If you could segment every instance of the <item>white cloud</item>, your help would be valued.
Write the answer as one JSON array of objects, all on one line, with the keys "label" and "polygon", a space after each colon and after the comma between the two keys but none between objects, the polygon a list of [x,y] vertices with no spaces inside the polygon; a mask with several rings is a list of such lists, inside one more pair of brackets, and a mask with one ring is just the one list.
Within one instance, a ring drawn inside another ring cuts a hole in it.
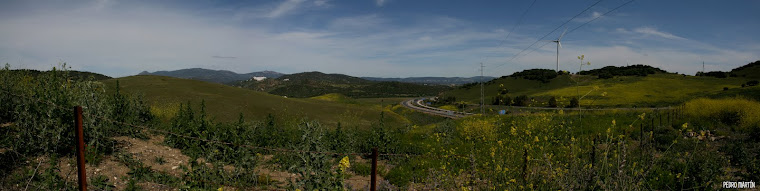
[{"label": "white cloud", "polygon": [[280,4],[265,17],[272,18],[276,18],[287,14],[297,9],[305,0],[286,0]]},{"label": "white cloud", "polygon": [[[299,28],[281,30],[275,25],[257,23],[244,25],[228,21],[236,15],[218,16],[200,15],[173,9],[147,6],[138,9],[120,9],[112,7],[99,12],[93,9],[48,11],[32,14],[0,18],[0,63],[8,62],[15,67],[47,69],[62,60],[77,70],[87,70],[117,77],[136,74],[141,71],[172,70],[195,67],[230,70],[240,72],[271,70],[288,73],[308,71],[318,71],[359,76],[402,77],[413,76],[474,76],[480,73],[469,71],[477,62],[487,63],[487,75],[499,76],[530,68],[554,68],[556,47],[548,45],[537,51],[505,64],[512,56],[535,41],[535,33],[513,33],[503,46],[498,46],[506,31],[475,27],[471,22],[455,18],[423,16],[407,19],[415,24],[405,27],[394,25],[392,18],[374,14],[332,19],[324,29]],[[560,69],[577,71],[576,55],[585,54],[593,64],[590,68],[608,65],[623,65],[627,59],[633,64],[641,63],[662,67],[666,70],[692,74],[696,71],[689,65],[698,62],[701,55],[708,64],[715,63],[715,70],[725,70],[758,59],[759,46],[730,50],[694,43],[695,46],[706,47],[703,55],[687,50],[643,44],[638,38],[647,36],[662,37],[646,30],[620,28],[615,30],[624,36],[614,38],[630,44],[585,45],[572,41],[563,41],[564,48],[560,50]],[[292,14],[299,7],[279,14]],[[297,6],[314,6],[309,3]]]},{"label": "white cloud", "polygon": [[660,31],[655,28],[651,27],[641,27],[633,29],[633,32],[639,33],[641,34],[655,36],[669,39],[680,40],[684,40],[684,38],[665,32]]},{"label": "white cloud", "polygon": [[387,2],[387,0],[375,0],[376,6],[380,7],[384,6]]},{"label": "white cloud", "polygon": [[329,23],[329,27],[333,29],[340,30],[373,30],[377,29],[383,25],[387,23],[387,20],[376,14],[368,14],[370,15],[353,16],[338,18],[333,20]]},{"label": "white cloud", "polygon": [[603,14],[602,12],[594,11],[591,14],[585,17],[578,17],[572,20],[572,21],[577,22],[587,22],[602,16]]},{"label": "white cloud", "polygon": [[329,0],[316,0],[312,3],[314,3],[314,5],[319,6],[329,6],[330,4],[329,5]]}]

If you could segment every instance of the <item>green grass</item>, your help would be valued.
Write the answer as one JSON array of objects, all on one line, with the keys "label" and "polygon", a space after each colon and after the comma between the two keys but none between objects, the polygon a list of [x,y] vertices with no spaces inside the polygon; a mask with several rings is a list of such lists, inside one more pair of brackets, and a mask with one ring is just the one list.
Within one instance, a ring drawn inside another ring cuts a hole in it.
[{"label": "green grass", "polygon": [[[191,102],[194,107],[199,105],[201,101],[205,101],[207,111],[211,117],[221,121],[236,121],[241,113],[247,118],[261,121],[269,114],[283,117],[315,119],[328,124],[340,122],[346,125],[368,126],[379,119],[381,109],[356,105],[308,99],[286,98],[261,92],[218,84],[199,81],[161,76],[132,76],[102,81],[107,85],[109,91],[114,91],[117,79],[119,81],[122,92],[144,95],[153,112],[164,111],[171,117],[171,113],[176,113],[176,107],[180,104]],[[390,124],[402,124],[405,120],[400,116],[390,113],[386,113],[386,122]]]},{"label": "green grass", "polygon": [[[719,78],[686,76],[669,74],[657,74],[644,77],[617,77],[612,79],[594,80],[587,84],[577,87],[567,87],[534,94],[531,96],[561,96],[568,97],[587,94],[590,90],[589,96],[580,101],[582,105],[596,105],[605,106],[628,107],[636,106],[640,107],[663,106],[675,105],[699,97],[705,96],[723,91],[723,87],[734,88],[741,87],[741,80],[736,78]],[[601,96],[603,92],[607,92],[606,96]],[[592,91],[596,86],[600,89]]]},{"label": "green grass", "polygon": [[330,102],[334,102],[350,104],[357,104],[358,102],[354,99],[338,93],[329,93],[331,94],[326,94],[319,96],[312,97],[309,99],[325,101]]},{"label": "green grass", "polygon": [[744,66],[740,69],[735,69],[731,71],[734,75],[735,74],[740,77],[744,77],[750,79],[760,79],[760,66],[756,63],[760,63],[757,61]]},{"label": "green grass", "polygon": [[[563,102],[568,102],[570,98],[590,93],[581,101],[581,105],[588,105],[592,104],[596,107],[643,107],[675,105],[696,98],[719,94],[724,91],[722,88],[726,87],[733,91],[741,91],[741,84],[747,80],[743,78],[719,78],[686,76],[674,74],[655,74],[644,77],[634,76],[619,76],[609,79],[598,79],[594,76],[576,76],[572,77],[565,75],[553,79],[548,83],[542,83],[538,81],[510,77],[498,79],[486,84],[484,92],[487,101],[498,93],[500,83],[509,91],[508,96],[514,97],[520,95],[526,95],[530,97],[539,97],[539,105],[544,105],[542,100],[552,96],[565,98]],[[460,88],[445,93],[445,96],[455,96],[458,101],[466,101],[472,103],[477,103],[480,95],[479,87],[475,86],[469,89]],[[581,81],[577,88],[574,81]],[[603,92],[607,92],[606,96],[601,96]],[[561,101],[559,105],[568,105]],[[594,90],[595,86],[599,89]]]},{"label": "green grass", "polygon": [[397,104],[401,103],[401,102],[409,99],[413,99],[415,97],[389,97],[387,98],[360,98],[354,99],[359,103],[365,105],[385,106],[390,105]]},{"label": "green grass", "polygon": [[[506,77],[497,79],[484,84],[484,93],[488,99],[485,100],[490,100],[490,97],[496,96],[501,88],[500,85],[504,84],[504,88],[508,89],[509,91],[508,95],[512,97],[520,95],[529,95],[558,88],[569,87],[573,85],[568,75],[562,75],[549,81],[549,83],[542,83],[536,80],[529,80],[521,78]],[[444,96],[455,96],[458,101],[466,101],[472,103],[477,103],[480,97],[480,89],[479,85],[468,88],[459,88],[444,93]]]}]

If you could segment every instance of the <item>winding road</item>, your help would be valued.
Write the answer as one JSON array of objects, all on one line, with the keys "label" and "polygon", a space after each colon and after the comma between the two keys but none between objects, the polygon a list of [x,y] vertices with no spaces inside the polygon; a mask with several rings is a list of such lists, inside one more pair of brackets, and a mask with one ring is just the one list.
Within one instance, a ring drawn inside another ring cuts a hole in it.
[{"label": "winding road", "polygon": [[[468,116],[474,114],[472,113],[454,111],[437,108],[428,106],[422,103],[424,100],[429,98],[416,98],[401,102],[401,105],[413,110],[424,113],[432,115],[440,116],[449,118],[456,119]],[[581,108],[562,108],[540,107],[528,107],[512,106],[508,106],[509,109],[528,110],[553,110],[582,111],[593,111],[616,110],[661,110],[674,109],[674,107],[668,107],[646,108]]]},{"label": "winding road", "polygon": [[428,114],[455,119],[465,117],[469,115],[474,115],[471,113],[461,112],[442,109],[428,106],[422,103],[426,98],[417,98],[413,99],[407,100],[401,102],[401,105],[413,110]]}]

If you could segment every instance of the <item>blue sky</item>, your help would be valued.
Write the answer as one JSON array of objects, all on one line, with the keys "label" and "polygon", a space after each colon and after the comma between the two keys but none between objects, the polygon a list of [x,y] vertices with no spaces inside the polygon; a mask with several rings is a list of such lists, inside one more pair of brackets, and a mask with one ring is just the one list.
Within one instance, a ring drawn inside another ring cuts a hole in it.
[{"label": "blue sky", "polygon": [[172,70],[196,67],[235,71],[240,73],[267,70],[289,73],[316,71],[362,76],[390,77],[437,76],[479,76],[479,63],[485,63],[485,75],[500,76],[531,68],[555,69],[556,45],[549,41],[555,39],[567,28],[559,58],[560,70],[578,71],[577,56],[583,54],[592,64],[583,70],[611,65],[647,64],[673,72],[692,74],[700,70],[704,60],[707,70],[728,70],[760,59],[760,39],[757,34],[760,29],[760,1],[665,1],[637,0],[609,13],[628,0],[601,0],[555,1],[539,0],[503,1],[300,0],[256,1],[137,1],[115,0],[81,1],[0,1],[0,62],[11,64],[12,68],[49,69],[65,61],[72,69],[91,71],[117,77],[137,74],[142,71]]}]

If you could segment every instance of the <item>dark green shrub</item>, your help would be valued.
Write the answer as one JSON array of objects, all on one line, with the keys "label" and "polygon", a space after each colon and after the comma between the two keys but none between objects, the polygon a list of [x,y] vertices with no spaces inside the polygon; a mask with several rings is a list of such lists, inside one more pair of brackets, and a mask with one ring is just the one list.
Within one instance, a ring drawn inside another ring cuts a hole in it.
[{"label": "dark green shrub", "polygon": [[566,107],[571,108],[575,108],[579,106],[579,100],[577,98],[573,97],[570,101],[568,106]]},{"label": "dark green shrub", "polygon": [[749,81],[745,83],[747,87],[748,86],[754,86],[758,85],[759,81],[757,80],[752,80],[750,81]]},{"label": "dark green shrub", "polygon": [[604,73],[600,73],[598,76],[599,79],[608,79],[613,78],[613,75],[608,72],[602,72]]},{"label": "dark green shrub", "polygon": [[548,101],[548,106],[551,107],[556,107],[558,106],[556,97],[552,96]]}]

